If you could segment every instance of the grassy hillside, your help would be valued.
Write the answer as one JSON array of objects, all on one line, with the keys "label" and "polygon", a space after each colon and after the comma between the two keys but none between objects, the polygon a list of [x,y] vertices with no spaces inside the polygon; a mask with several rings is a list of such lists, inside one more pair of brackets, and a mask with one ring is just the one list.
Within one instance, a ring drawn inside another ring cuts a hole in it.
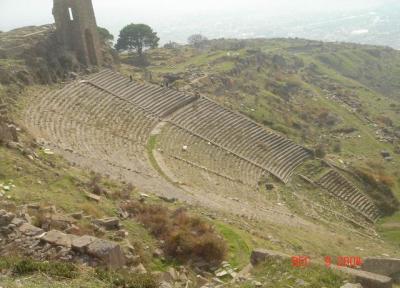
[{"label": "grassy hillside", "polygon": [[[205,43],[200,49],[184,46],[171,49],[158,49],[149,51],[147,56],[151,65],[143,69],[122,65],[122,71],[134,75],[136,79],[141,79],[159,84],[172,74],[177,80],[170,85],[178,89],[193,92],[197,91],[214,99],[223,105],[236,110],[308,147],[321,151],[329,161],[350,172],[362,190],[374,198],[386,214],[394,216],[382,220],[381,228],[389,239],[399,243],[400,239],[398,232],[390,230],[397,221],[400,193],[399,161],[400,145],[400,100],[398,91],[400,80],[400,52],[390,48],[342,43],[327,43],[297,39],[274,39],[270,40],[216,40]],[[381,154],[385,150],[391,155],[388,159],[384,159]],[[130,56],[124,55],[122,61],[129,62]]]},{"label": "grassy hillside", "polygon": [[[45,207],[55,205],[59,212],[66,214],[82,211],[87,216],[76,223],[84,234],[97,235],[87,219],[118,215],[122,193],[127,189],[125,184],[116,182],[79,169],[66,162],[57,155],[46,154],[42,147],[36,146],[30,137],[20,133],[20,142],[24,144],[21,149],[11,149],[0,145],[0,183],[13,187],[0,198],[0,208],[16,206],[35,203]],[[6,287],[40,287],[107,287],[120,287],[117,283],[126,283],[124,287],[137,288],[141,287],[152,288],[156,276],[148,276],[115,274],[73,264],[62,264],[58,262],[39,262],[31,260],[19,259],[17,254],[15,259],[0,257],[0,268],[5,276],[0,279],[0,284]],[[193,215],[214,215],[210,217],[200,217],[215,227],[226,243],[228,248],[226,260],[235,268],[239,270],[248,263],[252,248],[265,247],[278,250],[287,245],[292,245],[302,249],[301,245],[309,246],[304,241],[304,235],[289,236],[289,231],[278,232],[279,228],[269,227],[271,235],[282,237],[282,242],[273,243],[243,229],[239,220],[232,218],[229,222],[224,215],[179,203],[167,203],[152,194],[145,202],[151,205],[160,205],[169,209],[186,208]],[[159,240],[148,230],[149,222],[143,226],[139,220],[128,219],[121,222],[129,235],[123,242],[127,241],[131,243],[148,271],[159,273],[182,264],[178,259],[160,260],[151,253],[161,246]],[[294,271],[287,262],[280,268],[290,271],[310,283],[325,283],[327,287],[335,287],[336,283],[342,283],[344,277],[326,271],[320,276],[321,267],[312,267],[306,275],[300,271]],[[268,270],[269,275],[273,275],[273,282],[283,285],[289,280],[280,277],[282,269],[274,266],[274,271]],[[101,189],[102,193],[101,201],[97,203],[84,196],[94,189]],[[264,282],[265,274],[261,272],[266,268],[261,266],[254,274],[254,278]],[[131,199],[141,199],[139,190],[133,188],[130,194]],[[237,287],[252,287],[253,279]],[[330,253],[337,253],[333,247],[324,249]],[[351,249],[350,241],[343,244],[346,249]],[[365,241],[362,246],[374,245],[373,242]],[[391,251],[386,246],[379,251]],[[106,233],[105,238],[112,236]]]},{"label": "grassy hillside", "polygon": [[[225,106],[236,110],[301,144],[320,152],[327,160],[342,169],[346,175],[364,191],[374,198],[387,215],[377,224],[378,232],[387,241],[383,242],[350,225],[345,226],[336,215],[327,213],[325,220],[308,214],[309,202],[329,203],[340,212],[347,212],[333,201],[300,179],[295,179],[287,186],[276,183],[277,188],[272,193],[262,190],[266,198],[287,204],[287,211],[315,223],[309,227],[272,224],[244,217],[236,217],[179,202],[171,203],[154,195],[142,196],[140,189],[77,168],[38,144],[24,130],[20,135],[23,148],[14,150],[0,145],[0,183],[12,187],[0,200],[5,207],[10,202],[16,205],[38,203],[45,206],[54,205],[65,214],[82,211],[91,218],[117,216],[122,201],[121,195],[129,189],[131,199],[155,206],[148,210],[139,205],[132,210],[144,212],[138,217],[121,221],[129,235],[126,240],[132,243],[147,270],[159,273],[182,264],[181,256],[166,260],[154,256],[153,252],[162,245],[166,233],[179,237],[190,232],[173,229],[181,222],[190,226],[193,222],[173,219],[178,213],[164,212],[185,209],[191,215],[204,221],[205,230],[215,231],[227,245],[226,259],[237,271],[247,265],[252,248],[261,247],[309,256],[319,260],[325,255],[358,255],[363,256],[389,254],[397,257],[400,244],[400,214],[397,210],[400,197],[399,155],[400,151],[400,99],[397,90],[400,80],[400,53],[387,48],[342,44],[332,44],[296,39],[290,40],[276,39],[272,40],[217,40],[208,42],[200,50],[185,46],[172,49],[162,48],[148,51],[147,56],[151,65],[145,68],[122,64],[121,71],[141,81],[148,81],[159,84],[167,77],[178,79],[169,83],[172,88],[204,94]],[[19,287],[21,282],[28,287],[119,287],[115,281],[123,276],[104,273],[79,266],[76,273],[63,275],[64,268],[48,268],[47,264],[12,262],[0,258],[0,270],[5,270],[7,277],[0,278],[0,286]],[[285,287],[303,281],[310,283],[312,287],[338,287],[346,278],[315,266],[309,268],[306,273],[292,268],[288,263],[260,266],[253,273],[254,279],[275,287]],[[12,85],[1,85],[0,98],[11,106],[11,116],[18,122],[18,110],[29,104],[23,97],[40,91],[44,87],[36,86],[26,89]],[[85,194],[99,188],[103,193],[100,203],[89,200]],[[81,230],[90,234],[95,234],[88,219],[84,218],[77,223]],[[125,287],[149,287],[134,282],[148,280],[124,277]],[[157,145],[154,137],[149,140],[148,153],[153,166],[157,168],[156,160],[150,157]],[[316,160],[308,162],[303,172],[321,169],[321,161]],[[158,233],[154,218],[169,227],[168,232]],[[131,55],[121,55],[123,62],[132,63]],[[189,279],[196,279],[197,270],[189,270]],[[19,268],[22,264],[31,268],[25,275]],[[237,287],[254,287],[254,282],[248,281]],[[387,151],[391,158],[383,159],[381,151]]]}]

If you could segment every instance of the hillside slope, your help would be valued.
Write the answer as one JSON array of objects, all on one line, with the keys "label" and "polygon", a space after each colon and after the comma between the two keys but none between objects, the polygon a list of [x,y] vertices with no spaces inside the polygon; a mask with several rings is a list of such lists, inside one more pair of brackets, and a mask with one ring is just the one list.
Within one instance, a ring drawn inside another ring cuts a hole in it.
[{"label": "hillside slope", "polygon": [[[130,269],[136,275],[138,259],[155,278],[170,268],[178,269],[186,278],[177,280],[181,285],[202,280],[199,272],[211,282],[216,273],[203,272],[187,258],[197,254],[186,247],[203,238],[200,233],[211,232],[210,240],[227,243],[226,266],[238,270],[248,263],[251,250],[260,246],[293,255],[307,255],[321,263],[326,255],[345,255],[399,257],[399,174],[399,101],[396,89],[400,77],[398,52],[386,48],[296,40],[275,39],[271,40],[216,40],[205,43],[200,50],[185,46],[172,49],[155,49],[147,52],[151,65],[145,69],[123,64],[119,71],[135,77],[135,81],[108,70],[53,85],[16,86],[15,82],[1,86],[0,95],[9,105],[8,126],[17,123],[19,143],[7,140],[5,146],[0,146],[0,182],[3,188],[0,208],[18,210],[24,204],[34,207],[45,207],[56,203],[56,210],[65,215],[82,210],[85,216],[75,224],[83,233],[113,240],[120,244],[133,243],[136,259]],[[346,278],[315,267],[310,267],[310,273],[303,274],[284,263],[278,267],[260,267],[244,284],[236,283],[237,287],[254,287],[253,279],[278,287],[295,284],[297,276],[316,286],[338,287]],[[54,277],[52,269],[40,270],[35,262],[29,264],[33,277],[21,280],[20,261],[8,262],[0,258],[0,268],[8,271],[3,284],[14,288],[21,281],[33,287],[43,287],[44,277],[52,277],[51,288],[65,285],[65,279]],[[79,268],[71,287],[118,287],[113,277],[122,277]],[[93,228],[91,220],[106,216],[118,217],[128,234],[99,231]],[[48,229],[40,215],[34,215],[32,223]],[[158,248],[164,249],[164,253],[177,252],[171,257],[161,257]],[[186,210],[200,218],[187,218],[180,213]],[[219,278],[230,285],[231,276]],[[127,64],[131,55],[121,55]],[[173,242],[163,233],[172,233]],[[87,192],[97,193],[101,200],[92,195]],[[200,246],[201,251],[211,251]]]},{"label": "hillside slope", "polygon": [[[159,83],[168,79],[179,79],[170,85],[179,89],[206,95],[227,107],[234,109],[306,146],[322,153],[329,162],[347,171],[357,185],[379,203],[383,210],[383,214],[393,214],[398,208],[398,199],[400,195],[398,170],[399,136],[400,125],[398,84],[400,79],[400,52],[389,48],[341,43],[327,43],[297,39],[276,39],[272,40],[217,40],[206,42],[200,50],[185,46],[172,49],[161,49],[149,51],[148,56],[152,64],[142,73],[136,73],[137,77]],[[385,221],[396,222],[400,214],[396,214]],[[391,238],[398,239],[395,231],[386,231]],[[131,73],[131,68],[127,68],[125,73]]]}]

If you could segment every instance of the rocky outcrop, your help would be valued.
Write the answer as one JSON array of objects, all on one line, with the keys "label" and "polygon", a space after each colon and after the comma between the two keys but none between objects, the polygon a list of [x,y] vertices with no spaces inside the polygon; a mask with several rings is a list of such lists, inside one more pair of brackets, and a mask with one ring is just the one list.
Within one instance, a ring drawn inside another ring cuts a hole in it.
[{"label": "rocky outcrop", "polygon": [[106,229],[107,230],[116,230],[120,228],[120,226],[119,219],[116,217],[108,217],[110,218],[97,219],[93,221],[93,224],[100,226]]},{"label": "rocky outcrop", "polygon": [[256,249],[252,251],[250,261],[252,265],[257,265],[264,262],[271,260],[283,260],[290,259],[290,256],[286,254],[274,251],[263,249]]},{"label": "rocky outcrop", "polygon": [[101,239],[96,239],[86,247],[87,253],[91,255],[100,259],[110,267],[115,268],[121,267],[125,265],[126,261],[123,251],[119,244],[105,240]]},{"label": "rocky outcrop", "polygon": [[340,267],[332,264],[331,269],[339,271],[348,275],[355,280],[355,282],[359,283],[363,286],[361,287],[370,288],[391,288],[392,286],[392,279],[389,277],[382,275],[364,271],[350,268],[346,267]]},{"label": "rocky outcrop", "polygon": [[366,257],[368,258],[365,258],[361,268],[362,270],[374,273],[385,275],[393,278],[396,282],[400,282],[400,259],[390,258],[389,258],[388,258]]},{"label": "rocky outcrop", "polygon": [[10,253],[18,253],[22,256],[30,257],[40,260],[57,260],[72,261],[82,263],[86,263],[91,266],[104,265],[114,269],[123,267],[126,263],[126,255],[122,248],[118,243],[87,235],[79,236],[62,232],[54,229],[47,232],[41,228],[35,226],[31,224],[25,219],[19,217],[15,214],[0,209],[0,255],[7,255]]}]

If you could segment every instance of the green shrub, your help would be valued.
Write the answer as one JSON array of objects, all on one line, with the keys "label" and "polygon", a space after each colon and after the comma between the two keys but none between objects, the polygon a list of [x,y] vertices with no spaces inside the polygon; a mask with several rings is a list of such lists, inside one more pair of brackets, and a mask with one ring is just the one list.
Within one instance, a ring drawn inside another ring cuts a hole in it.
[{"label": "green shrub", "polygon": [[372,163],[368,163],[368,167],[353,167],[353,170],[360,179],[361,179],[364,186],[364,191],[373,199],[383,215],[391,215],[399,209],[400,204],[393,192],[391,186],[395,185],[393,177],[386,175],[382,169]]},{"label": "green shrub", "polygon": [[104,190],[101,183],[102,179],[101,180],[101,175],[96,173],[93,173],[91,176],[90,183],[89,181],[88,186],[92,193],[99,195],[103,194]]},{"label": "green shrub", "polygon": [[335,142],[337,143],[334,143],[333,147],[333,151],[336,153],[341,153],[342,149],[341,144],[340,142]]},{"label": "green shrub", "polygon": [[326,145],[320,144],[315,148],[315,155],[317,158],[321,158],[321,159],[325,157],[326,153],[325,146]]},{"label": "green shrub", "polygon": [[16,260],[12,265],[12,270],[15,275],[23,275],[32,274],[38,272],[54,277],[70,278],[71,279],[78,277],[79,273],[76,266],[70,263],[56,262],[42,262],[36,261],[29,259],[25,259],[23,260]]},{"label": "green shrub", "polygon": [[215,230],[210,224],[198,217],[190,215],[183,209],[178,209],[174,211],[159,205],[148,205],[144,203],[129,201],[124,204],[123,208],[138,219],[156,238],[164,241],[163,248],[167,255],[183,262],[190,261],[205,261],[208,263],[219,264],[226,257],[227,247],[225,241]]}]

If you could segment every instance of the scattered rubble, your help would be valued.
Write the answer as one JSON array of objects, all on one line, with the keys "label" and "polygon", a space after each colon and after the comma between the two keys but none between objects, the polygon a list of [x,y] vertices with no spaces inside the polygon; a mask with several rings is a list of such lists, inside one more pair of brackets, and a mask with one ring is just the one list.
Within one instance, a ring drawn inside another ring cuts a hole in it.
[{"label": "scattered rubble", "polygon": [[4,210],[0,210],[0,248],[1,246],[0,255],[6,255],[10,252],[20,252],[22,255],[40,260],[51,260],[56,259],[87,263],[88,265],[95,266],[101,264],[115,268],[123,267],[126,263],[126,257],[130,254],[126,254],[118,243],[102,239],[87,235],[79,236],[62,232],[54,229],[47,232],[43,229],[35,226],[27,222],[27,220],[19,217],[15,214]]}]

